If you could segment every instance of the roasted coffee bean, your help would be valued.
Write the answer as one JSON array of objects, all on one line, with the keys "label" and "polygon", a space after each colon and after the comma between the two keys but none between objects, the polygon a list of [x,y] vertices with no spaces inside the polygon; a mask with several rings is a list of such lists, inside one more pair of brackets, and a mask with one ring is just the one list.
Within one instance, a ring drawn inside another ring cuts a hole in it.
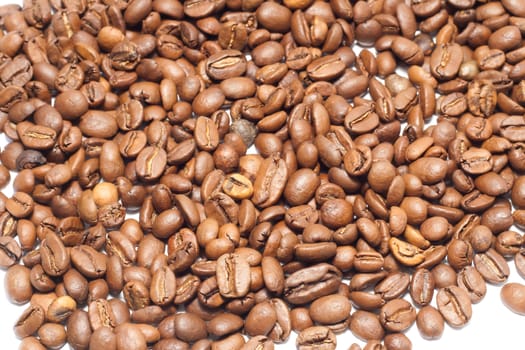
[{"label": "roasted coffee bean", "polygon": [[507,280],[509,273],[509,267],[506,261],[498,252],[491,248],[483,253],[479,253],[474,255],[474,265],[479,272],[487,282],[495,284],[501,283]]},{"label": "roasted coffee bean", "polygon": [[389,246],[395,258],[401,263],[407,266],[413,266],[417,265],[421,263],[425,260],[422,250],[415,246],[411,244],[393,237],[389,241]]},{"label": "roasted coffee bean", "polygon": [[17,321],[14,327],[14,331],[16,336],[21,339],[29,336],[34,334],[41,326],[44,322],[45,318],[45,312],[43,308],[39,305],[31,305],[24,311]]},{"label": "roasted coffee bean", "polygon": [[45,238],[42,242],[40,252],[41,250],[42,267],[46,273],[52,276],[59,276],[65,273],[70,266],[70,258],[69,253],[60,239],[56,234],[51,232],[46,234]]},{"label": "roasted coffee bean", "polygon": [[71,345],[73,347],[77,349],[84,349],[88,348],[92,332],[89,322],[89,317],[87,312],[82,310],[76,309],[71,315],[68,319],[66,326],[67,326],[67,340]]},{"label": "roasted coffee bean", "polygon": [[509,283],[502,287],[500,294],[503,303],[512,311],[518,314],[524,314],[525,310],[523,310],[522,301],[523,297],[524,289],[523,285],[518,283]]},{"label": "roasted coffee bean", "polygon": [[154,304],[159,305],[165,305],[172,302],[175,297],[176,291],[175,276],[172,270],[167,267],[163,267],[158,269],[152,276],[151,284],[149,294],[151,299]]},{"label": "roasted coffee bean", "polygon": [[458,72],[461,64],[463,55],[462,54],[461,47],[457,44],[440,44],[435,46],[436,47],[431,56],[431,60],[430,65],[432,74],[437,78],[441,80],[449,80],[453,78]]},{"label": "roasted coffee bean", "polygon": [[410,277],[408,274],[400,272],[392,272],[387,276],[379,283],[378,283],[374,289],[374,292],[382,297],[384,300],[388,301],[399,297],[403,295],[407,290],[409,286],[410,281]]},{"label": "roasted coffee bean", "polygon": [[244,324],[244,320],[240,317],[234,314],[227,313],[223,313],[216,316],[211,320],[207,323],[207,329],[209,333],[215,336],[222,336],[230,334],[235,332],[242,328]]},{"label": "roasted coffee bean", "polygon": [[445,320],[450,326],[458,328],[465,326],[472,316],[472,308],[470,299],[466,291],[456,286],[449,286],[439,290],[436,297],[438,308]]},{"label": "roasted coffee bean", "polygon": [[96,332],[98,328],[109,327],[107,328],[113,329],[117,324],[116,318],[113,310],[109,302],[105,299],[98,299],[91,302],[88,306],[89,321],[92,329]]},{"label": "roasted coffee bean", "polygon": [[416,316],[416,312],[412,305],[408,302],[403,299],[393,299],[385,304],[381,309],[380,314],[380,321],[384,328],[389,331],[394,332],[399,332],[407,329],[415,322]]},{"label": "roasted coffee bean", "polygon": [[341,278],[341,274],[339,270],[331,265],[322,263],[322,264],[315,265],[297,271],[289,276],[286,280],[284,294],[287,301],[293,304],[303,304],[322,296],[330,294],[336,291],[339,285]]},{"label": "roasted coffee bean", "polygon": [[412,277],[410,288],[410,294],[415,304],[420,306],[424,306],[429,305],[432,299],[434,291],[435,283],[434,278],[432,274],[429,270],[425,269],[417,269]]},{"label": "roasted coffee bean", "polygon": [[41,326],[37,332],[41,343],[49,348],[59,347],[63,346],[66,340],[66,332],[63,325],[52,323],[46,323]]},{"label": "roasted coffee bean", "polygon": [[22,256],[22,250],[20,246],[16,240],[10,236],[0,236],[0,266],[3,268],[7,268],[17,263]]},{"label": "roasted coffee bean", "polygon": [[209,57],[206,62],[206,73],[213,79],[224,80],[242,75],[246,69],[246,60],[240,51],[234,50],[224,50]]},{"label": "roasted coffee bean", "polygon": [[250,268],[248,262],[241,256],[234,254],[225,254],[220,257],[217,262],[217,283],[221,294],[225,297],[243,297],[248,293],[250,284]]},{"label": "roasted coffee bean", "polygon": [[482,300],[486,293],[486,285],[484,280],[482,276],[475,268],[471,266],[467,266],[458,273],[458,286],[466,291],[471,299],[472,303],[477,303]]},{"label": "roasted coffee bean", "polygon": [[341,295],[329,295],[317,299],[310,305],[310,315],[312,320],[322,325],[334,325],[347,319],[350,315],[351,305],[348,299]]},{"label": "roasted coffee bean", "polygon": [[334,79],[340,76],[344,71],[345,65],[340,58],[334,55],[329,55],[315,60],[307,66],[306,70],[310,78],[317,81],[318,80],[325,81]]},{"label": "roasted coffee bean", "polygon": [[262,272],[263,276],[264,284],[269,291],[279,294],[283,293],[285,281],[284,273],[281,266],[279,262],[276,258],[270,256],[266,256],[262,258],[261,263]]},{"label": "roasted coffee bean", "polygon": [[5,286],[6,294],[8,298],[12,303],[17,304],[24,304],[30,300],[32,295],[32,287],[30,277],[30,269],[24,266],[20,265],[14,265],[7,269],[5,276]]},{"label": "roasted coffee bean", "polygon": [[297,338],[296,343],[298,349],[302,350],[319,349],[328,350],[332,350],[336,348],[337,343],[335,335],[328,327],[317,326],[307,328],[300,332]]},{"label": "roasted coffee bean", "polygon": [[359,338],[366,341],[373,340],[381,340],[384,336],[384,329],[377,315],[371,312],[358,310],[353,313],[350,321],[349,328],[354,335]]},{"label": "roasted coffee bean", "polygon": [[428,305],[421,308],[417,315],[416,322],[419,331],[422,337],[426,339],[436,339],[440,338],[444,330],[444,325],[445,321],[441,313],[436,309],[432,306]]},{"label": "roasted coffee bean", "polygon": [[265,208],[276,203],[284,190],[287,179],[289,175],[284,160],[277,156],[273,156],[264,160],[255,179],[252,200],[255,205]]},{"label": "roasted coffee bean", "polygon": [[60,296],[51,303],[48,308],[46,315],[46,319],[52,322],[60,323],[68,319],[75,310],[77,305],[73,298],[69,296]]},{"label": "roasted coffee bean", "polygon": [[404,37],[396,37],[392,43],[392,50],[397,57],[404,62],[410,65],[420,65],[423,61],[424,57],[423,52],[419,46],[408,38]]}]

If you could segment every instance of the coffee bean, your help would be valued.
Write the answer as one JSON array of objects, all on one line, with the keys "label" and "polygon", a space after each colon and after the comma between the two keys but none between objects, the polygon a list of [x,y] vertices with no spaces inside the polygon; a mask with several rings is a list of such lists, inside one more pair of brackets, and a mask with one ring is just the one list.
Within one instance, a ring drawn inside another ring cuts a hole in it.
[{"label": "coffee bean", "polygon": [[297,348],[301,350],[320,349],[324,349],[328,350],[335,349],[337,344],[336,338],[334,334],[328,327],[317,326],[307,328],[300,332],[297,338],[296,342]]},{"label": "coffee bean", "polygon": [[0,267],[7,268],[17,263],[22,256],[22,252],[21,248],[15,239],[10,236],[0,236]]},{"label": "coffee bean", "polygon": [[456,75],[459,70],[462,55],[460,46],[456,44],[440,44],[442,45],[437,45],[431,56],[431,70],[433,75],[437,78],[443,80],[450,80]]},{"label": "coffee bean", "polygon": [[321,296],[330,294],[337,290],[341,275],[339,271],[333,266],[326,264],[319,264],[306,268],[302,269],[290,275],[285,282],[285,289],[284,294],[287,301],[294,304],[303,304],[313,300]]},{"label": "coffee bean", "polygon": [[70,265],[70,259],[69,254],[64,245],[60,239],[56,234],[52,233],[48,233],[45,238],[41,245],[42,267],[46,273],[52,276],[58,276],[64,274]]},{"label": "coffee bean", "polygon": [[[284,160],[276,156],[272,156],[272,157],[265,159],[261,165],[260,169],[254,183],[254,190],[252,198],[254,204],[263,208],[275,204],[284,190],[285,184],[288,178],[288,174]],[[270,186],[272,189],[270,192]]]},{"label": "coffee bean", "polygon": [[470,298],[473,303],[477,303],[481,301],[485,295],[486,291],[486,285],[484,280],[482,276],[475,268],[471,266],[467,266],[459,272],[457,278],[458,286],[468,292]]},{"label": "coffee bean", "polygon": [[524,312],[521,301],[523,297],[523,285],[516,283],[508,283],[502,287],[500,294],[503,304],[509,308],[512,311],[519,314],[523,314]]},{"label": "coffee bean", "polygon": [[404,37],[396,37],[392,43],[392,50],[396,56],[397,56],[404,62],[411,65],[419,65],[423,60],[424,55],[421,49],[415,43]]},{"label": "coffee bean", "polygon": [[412,305],[408,302],[403,299],[395,299],[388,302],[381,308],[380,317],[380,321],[384,328],[389,331],[395,332],[399,332],[407,329],[415,322],[416,316],[416,312]]},{"label": "coffee bean", "polygon": [[31,305],[25,310],[19,318],[14,327],[14,331],[16,336],[21,339],[31,335],[35,333],[41,326],[44,322],[45,318],[45,312],[41,306],[37,305]]},{"label": "coffee bean", "polygon": [[250,197],[253,193],[253,186],[250,180],[244,176],[240,174],[231,174],[225,177],[222,187],[226,194],[235,199],[245,199]]},{"label": "coffee bean", "polygon": [[416,323],[419,331],[422,336],[426,339],[436,339],[440,338],[444,330],[444,319],[440,312],[432,306],[428,305],[422,308],[417,314]]},{"label": "coffee bean", "polygon": [[317,299],[310,305],[310,315],[312,320],[322,325],[335,325],[335,324],[346,320],[350,314],[351,305],[347,298],[341,295],[329,295]]},{"label": "coffee bean", "polygon": [[224,255],[219,258],[217,262],[217,282],[221,295],[228,297],[242,297],[248,293],[250,280],[249,277],[249,265],[245,259],[240,256],[233,254]]},{"label": "coffee bean", "polygon": [[462,289],[456,286],[449,286],[439,290],[436,297],[438,308],[447,323],[453,327],[459,328],[465,326],[470,319],[472,315],[471,301],[467,293]]},{"label": "coffee bean", "polygon": [[154,304],[159,305],[165,305],[173,301],[176,292],[175,277],[174,273],[169,268],[165,267],[159,269],[153,274],[149,293],[150,297]]},{"label": "coffee bean", "polygon": [[409,266],[413,266],[417,265],[421,263],[426,259],[422,252],[419,248],[409,243],[403,241],[396,238],[391,238],[389,241],[389,245],[392,252],[398,261],[405,265]]},{"label": "coffee bean", "polygon": [[49,305],[46,315],[46,319],[52,322],[60,323],[61,322],[68,319],[71,314],[75,311],[77,305],[73,298],[69,296],[60,296]]},{"label": "coffee bean", "polygon": [[371,312],[359,310],[356,310],[352,315],[350,322],[349,327],[352,333],[357,337],[361,339],[366,341],[371,340],[378,340],[383,338],[384,334],[384,330],[377,315]]},{"label": "coffee bean", "polygon": [[410,277],[408,274],[400,272],[392,272],[387,276],[379,283],[378,283],[374,289],[374,292],[382,297],[383,299],[388,301],[399,297],[403,295],[407,290],[409,286],[410,282]]},{"label": "coffee bean", "polygon": [[415,304],[423,306],[429,305],[432,299],[434,291],[435,282],[432,274],[429,270],[425,269],[417,269],[412,277],[410,288],[410,294]]},{"label": "coffee bean", "polygon": [[75,310],[68,319],[66,326],[67,326],[67,341],[78,348],[87,348],[89,345],[89,343],[92,333],[89,322],[89,318],[87,312],[82,310]]},{"label": "coffee bean", "polygon": [[501,283],[507,280],[509,273],[509,268],[507,263],[503,257],[497,252],[491,248],[484,253],[479,253],[474,255],[474,264],[476,268],[486,281],[490,283],[496,284]]}]

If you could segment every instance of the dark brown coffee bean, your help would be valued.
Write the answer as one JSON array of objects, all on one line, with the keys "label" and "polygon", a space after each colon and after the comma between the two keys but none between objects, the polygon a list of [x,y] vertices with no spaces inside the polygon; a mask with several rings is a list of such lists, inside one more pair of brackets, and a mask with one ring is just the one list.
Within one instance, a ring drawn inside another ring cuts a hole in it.
[{"label": "dark brown coffee bean", "polygon": [[313,196],[316,190],[319,185],[319,179],[313,171],[305,168],[306,169],[301,169],[292,174],[289,178],[283,193],[287,201],[293,206],[298,205],[304,204],[310,200]]},{"label": "dark brown coffee bean", "polygon": [[256,305],[250,312],[247,316],[245,322],[245,329],[247,333],[251,336],[260,335],[267,335],[271,330],[277,321],[277,317],[276,310],[272,306],[271,301],[265,301]]},{"label": "dark brown coffee bean", "polygon": [[366,133],[371,131],[378,126],[379,122],[379,118],[377,114],[370,109],[369,106],[359,106],[349,111],[345,117],[345,126],[349,131],[353,133],[360,134]]},{"label": "dark brown coffee bean", "polygon": [[418,177],[425,184],[433,184],[444,179],[447,169],[447,165],[445,161],[441,159],[437,158],[427,157],[423,157],[416,160],[409,165],[409,171]]},{"label": "dark brown coffee bean", "polygon": [[244,320],[240,317],[236,315],[228,313],[223,313],[216,316],[211,320],[207,323],[207,329],[209,333],[215,336],[222,336],[234,333],[235,332],[242,328],[244,324]]},{"label": "dark brown coffee bean", "polygon": [[27,302],[31,299],[32,293],[32,287],[30,279],[30,269],[24,266],[20,265],[13,265],[7,269],[4,279],[5,279],[5,286],[6,294],[8,298],[12,303],[17,304],[23,304]]},{"label": "dark brown coffee bean", "polygon": [[258,349],[265,350],[270,350],[274,349],[274,344],[272,340],[265,336],[260,335],[254,337],[247,341],[245,345],[240,349],[245,350],[254,350],[260,348]]},{"label": "dark brown coffee bean", "polygon": [[374,289],[374,292],[379,295],[385,300],[388,301],[402,296],[407,290],[409,286],[410,282],[410,277],[408,274],[400,272],[392,272],[387,276],[379,283],[378,283]]},{"label": "dark brown coffee bean", "polygon": [[92,329],[96,332],[98,328],[107,327],[113,329],[117,324],[115,315],[113,310],[111,306],[107,300],[103,299],[98,299],[91,302],[88,306],[89,321]]},{"label": "dark brown coffee bean", "polygon": [[492,155],[487,150],[483,149],[475,148],[471,148],[463,153],[461,157],[461,165],[463,170],[471,174],[482,174],[487,172],[491,170],[493,165]]},{"label": "dark brown coffee bean", "polygon": [[159,178],[162,174],[167,162],[167,155],[163,148],[156,147],[146,147],[138,154],[136,162],[136,170],[138,176],[146,181],[150,181]]}]

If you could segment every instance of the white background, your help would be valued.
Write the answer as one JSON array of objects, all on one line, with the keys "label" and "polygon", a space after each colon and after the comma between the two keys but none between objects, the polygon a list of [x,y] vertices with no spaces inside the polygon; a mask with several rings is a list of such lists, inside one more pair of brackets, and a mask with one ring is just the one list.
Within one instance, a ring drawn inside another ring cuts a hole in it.
[{"label": "white background", "polygon": [[[441,340],[427,341],[421,338],[415,324],[407,333],[413,344],[413,349],[422,350],[434,350],[497,349],[525,349],[524,335],[525,331],[525,318],[515,314],[503,306],[500,297],[500,286],[494,286],[488,285],[487,295],[479,304],[473,305],[473,317],[467,326],[459,330],[453,329],[447,326]],[[0,350],[13,350],[18,348],[19,342],[14,335],[12,329],[15,322],[26,306],[18,306],[10,304],[5,297],[4,284],[4,271],[0,271]],[[357,339],[348,331],[337,336],[338,344],[337,349],[346,350],[354,342],[365,345]],[[515,271],[513,262],[509,261],[511,269],[510,281],[525,283]],[[275,349],[295,349],[295,337],[294,332],[287,344],[279,345]],[[5,147],[7,141],[3,135],[0,135],[0,148]],[[8,196],[13,192],[9,187],[2,191]],[[11,3],[14,0],[0,0],[0,5]],[[360,48],[354,48],[357,54]]]}]

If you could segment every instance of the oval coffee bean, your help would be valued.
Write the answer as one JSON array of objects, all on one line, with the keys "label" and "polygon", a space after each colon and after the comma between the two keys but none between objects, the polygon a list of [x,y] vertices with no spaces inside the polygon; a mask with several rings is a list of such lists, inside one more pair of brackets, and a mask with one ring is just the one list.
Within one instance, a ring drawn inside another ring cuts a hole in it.
[{"label": "oval coffee bean", "polygon": [[472,308],[470,299],[466,291],[456,286],[450,286],[438,290],[436,298],[438,309],[443,316],[445,320],[450,326],[458,328],[465,326],[472,316]]},{"label": "oval coffee bean", "polygon": [[248,293],[250,285],[250,267],[247,261],[242,256],[235,254],[223,254],[217,261],[217,271],[216,269],[217,285],[222,296],[236,298],[245,296]]},{"label": "oval coffee bean", "polygon": [[525,315],[525,310],[523,300],[525,297],[525,286],[519,283],[508,283],[501,288],[500,295],[501,299],[504,305],[514,312],[521,315]]},{"label": "oval coffee bean", "polygon": [[298,334],[296,341],[296,345],[299,350],[311,350],[315,349],[330,350],[335,350],[336,348],[337,342],[335,334],[327,327],[319,326],[313,326],[305,329]]}]

